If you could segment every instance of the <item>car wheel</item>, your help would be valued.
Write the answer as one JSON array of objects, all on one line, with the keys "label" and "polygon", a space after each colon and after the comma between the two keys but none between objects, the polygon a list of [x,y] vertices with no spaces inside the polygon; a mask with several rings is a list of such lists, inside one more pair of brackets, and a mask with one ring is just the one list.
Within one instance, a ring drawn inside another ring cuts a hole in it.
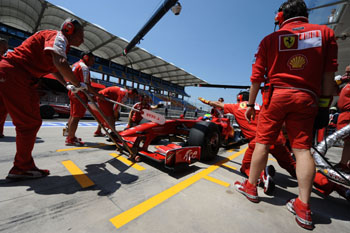
[{"label": "car wheel", "polygon": [[44,106],[40,106],[40,112],[41,118],[46,119],[52,119],[55,113],[55,111],[51,106],[47,105],[42,105]]},{"label": "car wheel", "polygon": [[188,145],[191,146],[201,146],[201,156],[200,160],[203,161],[208,161],[214,159],[218,152],[220,145],[220,133],[218,127],[215,123],[203,121],[199,121],[201,122],[196,123],[193,128],[191,128],[189,135],[188,141]]}]

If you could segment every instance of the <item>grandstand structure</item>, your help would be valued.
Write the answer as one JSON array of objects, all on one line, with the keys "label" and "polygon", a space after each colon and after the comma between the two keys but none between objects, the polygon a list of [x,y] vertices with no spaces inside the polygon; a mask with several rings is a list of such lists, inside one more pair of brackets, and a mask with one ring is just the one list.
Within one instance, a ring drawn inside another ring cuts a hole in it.
[{"label": "grandstand structure", "polygon": [[141,48],[137,47],[128,52],[127,57],[123,56],[123,51],[129,42],[124,39],[110,33],[101,27],[95,24],[78,17],[68,10],[50,3],[44,0],[0,0],[0,36],[8,39],[10,49],[17,47],[27,38],[38,31],[48,29],[59,30],[62,23],[66,18],[71,18],[78,19],[84,25],[84,43],[78,47],[72,47],[69,52],[68,57],[68,61],[72,64],[78,60],[82,51],[92,51],[96,57],[94,66],[90,69],[94,74],[98,73],[100,77],[94,79],[94,75],[92,75],[93,81],[107,87],[115,85],[123,87],[135,88],[139,89],[141,93],[148,95],[153,100],[154,104],[161,102],[168,104],[167,109],[183,110],[184,106],[190,111],[194,111],[196,107],[186,102],[183,97],[190,97],[185,91],[185,86],[193,86],[199,84],[208,84],[204,81],[180,68],[148,52]]},{"label": "grandstand structure", "polygon": [[[81,21],[85,30],[84,43],[78,48],[71,48],[68,57],[69,62],[73,63],[78,60],[82,50],[91,50],[96,56],[96,62],[91,71],[98,73],[98,77],[94,81],[105,86],[117,85],[123,87],[138,88],[141,92],[150,96],[155,104],[160,102],[171,103],[167,108],[181,112],[185,105],[189,113],[194,112],[196,107],[185,101],[183,97],[190,97],[185,91],[186,86],[198,86],[207,82],[164,60],[140,48],[136,47],[129,52],[127,57],[123,56],[123,49],[127,46],[128,41],[110,33],[101,27],[78,17],[68,10],[52,4],[44,0],[0,0],[0,36],[8,39],[10,49],[18,46],[28,37],[37,31],[47,29],[59,29],[63,21],[67,18],[75,18]],[[311,23],[324,24],[332,28],[335,32],[339,49],[338,56],[338,74],[342,74],[346,66],[350,64],[350,0],[305,0],[309,8],[309,18]]]}]

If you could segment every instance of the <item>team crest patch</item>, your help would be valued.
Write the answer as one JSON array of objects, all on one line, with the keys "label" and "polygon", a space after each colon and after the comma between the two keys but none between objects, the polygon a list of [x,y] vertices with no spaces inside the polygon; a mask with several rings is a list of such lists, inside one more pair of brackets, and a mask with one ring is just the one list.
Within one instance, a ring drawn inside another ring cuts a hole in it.
[{"label": "team crest patch", "polygon": [[294,50],[298,48],[298,37],[299,36],[291,34],[293,35],[289,35],[281,36],[281,50]]},{"label": "team crest patch", "polygon": [[321,47],[322,45],[322,32],[319,30],[315,30],[311,31],[308,31],[300,33],[280,35],[279,38],[279,51],[303,50],[305,49]]},{"label": "team crest patch", "polygon": [[242,110],[243,109],[247,108],[246,103],[247,102],[241,102],[239,106]]},{"label": "team crest patch", "polygon": [[296,41],[296,37],[294,36],[285,36],[287,37],[283,37],[283,42],[285,47],[288,48],[292,48]]},{"label": "team crest patch", "polygon": [[308,62],[307,57],[301,54],[298,54],[293,56],[289,59],[287,64],[291,71],[292,70],[300,70],[304,69],[306,65]]}]

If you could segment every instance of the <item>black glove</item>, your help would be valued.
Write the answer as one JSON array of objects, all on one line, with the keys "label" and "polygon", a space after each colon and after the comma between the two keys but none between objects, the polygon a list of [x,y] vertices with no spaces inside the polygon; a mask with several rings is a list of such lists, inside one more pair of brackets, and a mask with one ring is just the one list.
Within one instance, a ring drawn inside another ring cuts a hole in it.
[{"label": "black glove", "polygon": [[314,125],[314,129],[319,130],[317,129],[321,129],[327,126],[328,126],[329,122],[329,108],[324,108],[320,107],[318,111],[317,115],[315,119]]},{"label": "black glove", "polygon": [[165,107],[164,106],[164,104],[161,103],[156,106],[159,108]]}]

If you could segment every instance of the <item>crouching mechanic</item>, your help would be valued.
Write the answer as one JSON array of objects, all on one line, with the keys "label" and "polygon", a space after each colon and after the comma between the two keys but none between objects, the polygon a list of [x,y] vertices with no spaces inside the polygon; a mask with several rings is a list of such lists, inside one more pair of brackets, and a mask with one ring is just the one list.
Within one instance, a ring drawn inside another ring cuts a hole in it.
[{"label": "crouching mechanic", "polygon": [[[251,161],[253,152],[255,147],[255,141],[258,119],[257,117],[249,123],[245,118],[245,113],[247,109],[247,102],[249,98],[249,91],[242,91],[237,96],[237,104],[225,104],[219,101],[210,101],[199,98],[202,102],[211,106],[218,108],[223,109],[225,115],[229,113],[233,114],[245,138],[249,140],[248,148],[245,153],[242,161],[242,165],[240,169],[241,172],[249,177],[250,165]],[[288,171],[291,175],[291,176],[295,177],[295,162],[291,155],[290,151],[288,149],[285,145],[286,140],[281,132],[278,138],[274,144],[270,148],[270,152],[276,159],[280,166]],[[260,173],[260,184],[264,186],[264,192],[270,195],[273,191],[275,186],[272,177],[275,169],[270,165]],[[261,106],[255,103],[256,117],[259,114]]]},{"label": "crouching mechanic", "polygon": [[0,62],[0,98],[11,117],[14,125],[16,126],[16,146],[17,150],[15,155],[14,164],[7,177],[8,179],[29,178],[38,178],[46,176],[50,173],[48,170],[37,168],[32,156],[32,152],[36,138],[37,133],[40,128],[42,122],[40,114],[39,99],[36,89],[32,85],[34,76],[38,78],[51,73],[65,86],[65,79],[70,82],[78,89],[82,88],[79,81],[77,80],[68,63],[66,54],[70,46],[78,46],[83,42],[84,34],[82,25],[77,20],[71,19],[66,19],[62,25],[60,31],[52,30],[43,30],[36,33],[28,38],[19,46],[15,48],[13,52],[8,52],[6,57],[3,57]]},{"label": "crouching mechanic", "polygon": [[[245,117],[249,96],[249,92],[246,91],[238,93],[237,97],[237,104],[224,104],[218,101],[214,102],[202,99],[200,99],[202,102],[214,107],[217,107],[223,109],[225,114],[229,113],[233,114],[243,134],[249,141],[248,147],[244,155],[240,171],[244,174],[249,177],[251,160],[252,160],[252,156],[255,146],[255,141],[258,119],[260,108],[259,104],[255,104],[256,117],[249,124]],[[296,178],[296,161],[292,158],[291,153],[287,146],[285,144],[286,140],[281,131],[274,145],[270,146],[270,152],[276,159],[279,165],[283,168],[294,178]],[[341,196],[350,202],[350,190],[341,185],[335,183],[331,181],[325,176],[319,172],[316,172],[314,180],[314,185],[316,189],[326,197],[331,193],[335,191]],[[275,186],[273,179],[275,172],[273,165],[268,165],[259,176],[259,184],[264,186],[264,193],[270,195],[273,191]]]},{"label": "crouching mechanic", "polygon": [[143,119],[141,111],[144,109],[150,110],[151,109],[156,109],[161,107],[165,105],[161,104],[153,105],[149,105],[150,99],[148,96],[144,95],[140,95],[140,102],[136,103],[133,107],[133,109],[135,109],[139,111],[132,110],[130,111],[128,120],[128,124],[126,128],[130,128],[139,125],[142,119]]},{"label": "crouching mechanic", "polygon": [[[81,118],[85,116],[86,109],[84,106],[76,96],[77,95],[86,103],[88,102],[88,98],[84,93],[80,91],[76,92],[74,88],[68,92],[68,96],[70,100],[70,116],[68,122],[68,135],[65,141],[65,146],[80,146],[84,145],[80,138],[77,138],[75,134],[78,127],[78,124]],[[72,70],[76,77],[81,83],[86,85],[88,91],[96,96],[100,95],[91,86],[90,73],[89,68],[95,63],[95,58],[91,51],[86,51],[81,53],[81,60],[73,64]],[[99,96],[102,98],[104,96]]]},{"label": "crouching mechanic", "polygon": [[[339,80],[336,80],[337,84],[342,86],[342,88],[339,95],[338,106],[338,107],[341,112],[339,116],[338,117],[337,126],[337,130],[339,130],[349,124],[350,124],[350,65],[346,67],[345,74],[341,76]],[[336,165],[336,168],[346,173],[350,173],[350,136],[344,139],[344,145],[340,162]],[[341,85],[344,84],[346,85]]]},{"label": "crouching mechanic", "polygon": [[[120,105],[115,105],[114,107],[114,103],[110,102],[105,99],[104,98],[107,98],[123,104],[124,103],[125,103],[128,98],[135,98],[138,94],[138,93],[137,89],[134,89],[128,90],[120,87],[114,86],[103,89],[98,93],[105,97],[103,98],[102,98],[98,97],[97,100],[99,106],[101,110],[105,115],[111,127],[115,130],[115,122],[116,120],[114,115],[114,111],[118,111],[119,113]],[[98,127],[94,134],[94,136],[98,136],[102,134],[100,125],[98,125]]]}]

